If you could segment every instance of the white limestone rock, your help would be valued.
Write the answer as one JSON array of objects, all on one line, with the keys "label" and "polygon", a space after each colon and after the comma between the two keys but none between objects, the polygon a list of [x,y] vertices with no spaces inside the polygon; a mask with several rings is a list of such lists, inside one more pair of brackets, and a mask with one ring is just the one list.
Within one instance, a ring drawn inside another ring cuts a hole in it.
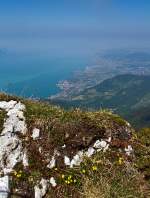
[{"label": "white limestone rock", "polygon": [[60,153],[56,150],[55,150],[53,155],[52,158],[47,166],[47,167],[51,169],[55,167],[56,163],[56,158],[55,160],[56,156],[60,156]]},{"label": "white limestone rock", "polygon": [[5,177],[1,177],[0,180],[0,198],[7,198],[8,197],[9,189],[9,177],[7,176],[3,176]]},{"label": "white limestone rock", "polygon": [[50,184],[53,186],[51,187],[56,187],[57,185],[55,180],[54,177],[51,177],[50,180]]},{"label": "white limestone rock", "polygon": [[54,155],[47,166],[47,168],[50,168],[51,169],[55,167],[56,161]]},{"label": "white limestone rock", "polygon": [[4,101],[1,101],[0,104],[0,108],[5,110],[8,111],[13,108],[15,107],[13,106],[15,106],[17,102],[12,100],[8,102]]},{"label": "white limestone rock", "polygon": [[62,147],[63,149],[67,147],[66,146],[65,143]]},{"label": "white limestone rock", "polygon": [[71,161],[70,168],[73,168],[73,166],[79,166],[83,160],[84,153],[82,152],[84,151],[79,151],[73,158]]},{"label": "white limestone rock", "polygon": [[88,157],[90,157],[95,153],[95,149],[93,147],[89,147],[87,152],[84,154]]},{"label": "white limestone rock", "polygon": [[22,161],[23,159],[23,148],[22,143],[18,136],[17,135],[18,132],[24,134],[25,134],[27,129],[26,127],[25,118],[23,115],[23,111],[25,108],[25,106],[19,102],[18,103],[15,101],[12,100],[8,102],[2,101],[0,103],[0,108],[6,111],[7,113],[8,118],[6,118],[4,124],[4,128],[1,133],[0,138],[0,170],[6,174],[10,173],[13,169],[13,168],[17,163]]},{"label": "white limestone rock", "polygon": [[39,153],[42,153],[42,147],[39,147]]},{"label": "white limestone rock", "polygon": [[70,158],[66,156],[64,156],[64,162],[66,166],[70,166],[71,164]]},{"label": "white limestone rock", "polygon": [[109,146],[109,144],[107,144],[105,148],[104,147],[103,152],[106,152],[108,150]]},{"label": "white limestone rock", "polygon": [[110,143],[112,138],[110,136],[107,140],[108,143]]},{"label": "white limestone rock", "polygon": [[100,140],[102,141],[98,140],[96,141],[93,146],[96,150],[97,149],[98,152],[103,150],[104,152],[109,148],[109,144],[106,142],[110,142],[111,140],[111,138],[107,138],[109,139],[105,141],[106,140]]},{"label": "white limestone rock", "polygon": [[4,173],[8,173],[12,171],[13,167],[17,164],[16,163],[21,161],[22,159],[22,152],[23,150],[21,141],[15,136],[11,137],[10,134],[6,134],[8,135],[2,136],[0,138],[0,169],[5,171],[4,172]]},{"label": "white limestone rock", "polygon": [[24,167],[28,167],[29,165],[28,156],[27,155],[27,151],[25,150],[23,154],[23,163]]},{"label": "white limestone rock", "polygon": [[107,142],[103,140],[99,141],[101,140],[97,140],[94,145],[93,147],[97,149],[101,149],[106,147],[107,143]]},{"label": "white limestone rock", "polygon": [[23,157],[23,149],[21,144],[18,144],[17,148],[13,150],[9,153],[8,153],[6,162],[6,166],[5,163],[5,161],[3,161],[4,168],[3,171],[4,169],[4,174],[8,174],[8,173],[12,172],[12,171],[14,167],[17,163],[22,161]]},{"label": "white limestone rock", "polygon": [[34,187],[35,194],[35,198],[40,198],[44,197],[47,191],[48,187],[48,181],[42,178],[39,184]]},{"label": "white limestone rock", "polygon": [[16,103],[16,104],[14,108],[15,109],[18,111],[24,111],[25,109],[25,105],[20,102]]},{"label": "white limestone rock", "polygon": [[39,138],[40,134],[40,130],[38,128],[34,128],[32,132],[32,136],[33,140],[37,140],[35,139]]},{"label": "white limestone rock", "polygon": [[126,154],[129,156],[133,153],[133,149],[131,145],[128,145],[127,149],[126,147],[125,150]]}]

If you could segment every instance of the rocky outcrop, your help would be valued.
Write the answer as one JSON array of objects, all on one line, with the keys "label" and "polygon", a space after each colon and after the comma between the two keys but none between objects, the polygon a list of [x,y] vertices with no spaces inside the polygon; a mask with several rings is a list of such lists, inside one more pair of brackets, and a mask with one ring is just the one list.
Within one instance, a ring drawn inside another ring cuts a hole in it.
[{"label": "rocky outcrop", "polygon": [[20,134],[25,135],[27,129],[26,126],[25,119],[23,115],[23,111],[25,110],[25,106],[19,102],[18,104],[16,101],[11,101],[9,102],[0,102],[0,108],[6,111],[8,116],[4,123],[4,128],[0,135],[0,169],[2,173],[6,174],[11,172],[17,163],[22,161],[24,153],[22,143],[19,137],[17,136]]},{"label": "rocky outcrop", "polygon": [[23,161],[27,166],[27,159],[26,159],[23,147],[22,142],[19,137],[19,134],[25,135],[27,130],[25,120],[25,116],[24,118],[23,111],[25,110],[25,106],[19,102],[17,102],[12,100],[8,102],[2,101],[4,102],[0,102],[0,109],[4,109],[7,113],[7,117],[5,120],[4,124],[4,128],[0,135],[0,169],[1,175],[5,175],[4,176],[0,178],[0,188],[1,190],[9,192],[9,188],[8,183],[9,185],[8,179],[9,179],[7,175],[13,171],[13,169],[17,163]]}]

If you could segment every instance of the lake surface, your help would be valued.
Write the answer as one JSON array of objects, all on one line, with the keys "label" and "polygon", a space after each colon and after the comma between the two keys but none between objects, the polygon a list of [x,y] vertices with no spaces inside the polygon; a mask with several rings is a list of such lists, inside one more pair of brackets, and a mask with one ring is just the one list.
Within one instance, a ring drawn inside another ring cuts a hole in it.
[{"label": "lake surface", "polygon": [[56,85],[58,81],[70,78],[76,70],[82,70],[87,66],[88,62],[88,58],[82,57],[54,57],[41,57],[9,55],[5,54],[0,56],[0,88],[6,92],[15,94],[28,97],[47,97],[55,94],[59,92],[59,90]]}]

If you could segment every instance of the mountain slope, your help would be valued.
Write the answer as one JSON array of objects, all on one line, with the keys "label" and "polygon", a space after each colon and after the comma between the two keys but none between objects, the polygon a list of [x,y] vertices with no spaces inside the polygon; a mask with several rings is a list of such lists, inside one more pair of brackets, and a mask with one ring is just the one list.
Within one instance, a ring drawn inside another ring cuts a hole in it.
[{"label": "mountain slope", "polygon": [[[148,155],[149,143],[146,131],[143,132],[147,144],[145,146],[138,138],[130,124],[118,116],[108,111],[87,112],[79,110],[65,111],[58,107],[42,103],[29,100],[25,100],[15,97],[0,94],[1,129],[0,134],[0,197],[3,192],[3,197],[13,196],[18,196],[30,198],[39,198],[46,197],[63,198],[67,197],[80,198],[103,197],[104,198],[137,197],[141,198],[148,197],[150,192],[149,179],[150,172],[144,166],[149,167],[141,157],[148,159]],[[142,166],[138,166],[142,159]]]},{"label": "mountain slope", "polygon": [[[113,110],[113,111],[118,113],[131,121],[132,121],[132,117],[128,116],[133,112],[137,112],[140,109],[149,107],[150,105],[150,76],[143,76],[126,74],[124,75],[120,75],[104,81],[101,83],[93,87],[87,89],[77,95],[74,94],[71,99],[72,100],[60,101],[62,100],[55,101],[63,106],[78,106],[84,108],[93,108],[91,109],[108,108]],[[150,126],[150,119],[148,119],[148,123]]]}]

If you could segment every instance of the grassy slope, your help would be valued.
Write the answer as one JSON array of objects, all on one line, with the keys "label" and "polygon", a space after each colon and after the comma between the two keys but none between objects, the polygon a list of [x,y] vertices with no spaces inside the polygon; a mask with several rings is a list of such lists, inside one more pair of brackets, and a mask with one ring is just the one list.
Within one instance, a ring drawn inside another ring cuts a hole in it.
[{"label": "grassy slope", "polygon": [[[115,147],[111,150],[105,153],[96,154],[92,159],[85,159],[81,166],[74,169],[70,169],[63,166],[60,158],[60,162],[55,169],[50,170],[45,168],[46,164],[46,159],[44,153],[46,153],[50,156],[52,156],[54,148],[59,148],[65,143],[70,151],[70,156],[79,149],[89,147],[92,136],[103,136],[105,131],[110,131],[114,133],[124,129],[126,122],[119,117],[106,111],[92,112],[86,112],[79,110],[65,111],[62,109],[43,103],[20,99],[0,94],[0,100],[11,100],[9,99],[21,100],[26,106],[26,110],[25,114],[28,127],[28,133],[26,137],[22,137],[23,142],[25,147],[28,148],[29,162],[29,169],[24,169],[20,163],[15,167],[16,173],[21,173],[21,177],[12,176],[13,179],[11,184],[12,188],[12,192],[15,188],[19,189],[22,188],[24,192],[28,193],[29,197],[33,197],[33,188],[41,176],[48,179],[50,177],[56,175],[58,186],[55,188],[49,188],[48,192],[46,197],[57,197],[61,198],[66,197],[72,197],[76,198],[80,197],[93,198],[97,197],[102,198],[117,198],[124,197],[143,198],[149,196],[149,186],[147,181],[143,177],[143,173],[138,172],[138,168],[143,156],[146,156],[150,145],[143,149],[144,155],[141,152],[141,145],[144,145],[145,141],[141,142],[135,137],[132,138],[132,142],[136,149],[138,158],[134,159],[126,159],[126,157],[117,151],[117,147]],[[33,127],[39,128],[41,132],[41,139],[39,140],[33,141],[31,137]],[[41,155],[38,151],[39,146],[43,151]],[[146,170],[143,167],[140,167],[142,172]],[[75,134],[79,134],[79,138],[75,138]],[[148,179],[149,173],[147,170],[146,175]],[[147,133],[143,135],[146,137]],[[118,147],[121,146],[119,142]]]}]

